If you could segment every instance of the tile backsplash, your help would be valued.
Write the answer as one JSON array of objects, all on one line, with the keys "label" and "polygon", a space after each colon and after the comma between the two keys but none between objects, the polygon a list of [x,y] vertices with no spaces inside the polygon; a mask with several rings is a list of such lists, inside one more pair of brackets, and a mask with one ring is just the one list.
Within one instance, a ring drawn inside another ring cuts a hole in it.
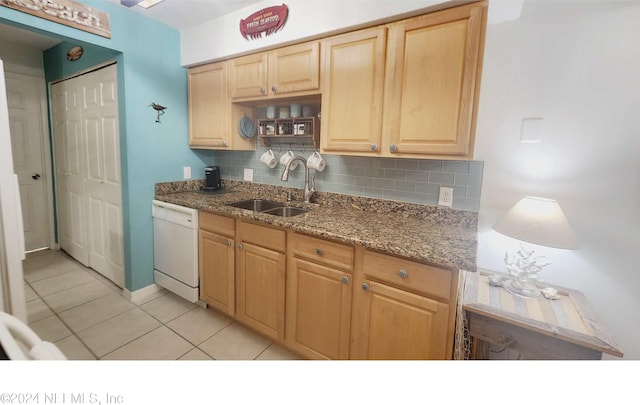
[{"label": "tile backsplash", "polygon": [[[484,162],[480,161],[453,161],[362,157],[322,154],[328,165],[323,172],[310,171],[310,175],[315,175],[316,189],[322,191],[429,205],[437,205],[440,186],[453,187],[453,208],[471,211],[479,211]],[[260,155],[269,149],[258,145],[255,151],[198,151],[204,162],[220,166],[222,179],[243,180],[245,168],[253,168],[253,182],[260,183],[304,188],[304,171],[301,165],[290,173],[288,183],[280,180],[284,166],[279,164],[272,170],[260,162]],[[308,146],[296,146],[292,149],[295,154],[308,158],[315,149]],[[288,146],[273,145],[272,149],[278,159],[288,150]]]}]

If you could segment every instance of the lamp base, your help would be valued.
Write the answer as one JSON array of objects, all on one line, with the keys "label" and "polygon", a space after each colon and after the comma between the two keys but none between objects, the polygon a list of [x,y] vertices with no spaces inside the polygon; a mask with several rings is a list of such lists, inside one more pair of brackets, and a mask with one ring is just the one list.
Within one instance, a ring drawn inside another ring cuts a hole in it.
[{"label": "lamp base", "polygon": [[524,286],[516,279],[509,279],[504,284],[504,288],[512,294],[526,298],[535,298],[541,295],[540,291],[537,287],[533,286]]}]

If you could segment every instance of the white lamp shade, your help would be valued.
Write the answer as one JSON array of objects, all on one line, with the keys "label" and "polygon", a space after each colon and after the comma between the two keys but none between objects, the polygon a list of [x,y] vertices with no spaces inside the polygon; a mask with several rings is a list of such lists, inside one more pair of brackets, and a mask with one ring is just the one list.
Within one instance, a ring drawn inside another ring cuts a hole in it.
[{"label": "white lamp shade", "polygon": [[581,247],[575,234],[558,203],[554,200],[538,197],[526,196],[508,211],[503,218],[494,225],[493,229],[507,236],[523,241],[548,247],[564,249],[580,249]]}]

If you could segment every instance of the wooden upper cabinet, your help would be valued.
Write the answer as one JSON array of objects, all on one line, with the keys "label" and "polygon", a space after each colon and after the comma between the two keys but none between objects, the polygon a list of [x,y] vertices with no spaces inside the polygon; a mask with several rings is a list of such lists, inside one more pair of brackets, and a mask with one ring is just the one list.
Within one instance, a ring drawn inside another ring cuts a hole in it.
[{"label": "wooden upper cabinet", "polygon": [[229,96],[228,77],[228,62],[217,62],[188,69],[188,98],[189,120],[189,147],[194,148],[232,150],[255,150],[255,138],[242,138],[238,131],[238,121],[246,115],[252,118],[254,113],[252,108],[240,105],[232,104]]},{"label": "wooden upper cabinet", "polygon": [[299,92],[319,89],[320,77],[320,43],[317,41],[314,42],[301,44],[278,49],[269,53],[269,90],[275,95],[287,94]]},{"label": "wooden upper cabinet", "polygon": [[268,53],[265,52],[237,58],[230,60],[230,66],[231,76],[230,80],[231,86],[231,95],[232,99],[245,98],[267,97],[267,69]]},{"label": "wooden upper cabinet", "polygon": [[344,153],[369,153],[376,154],[380,147],[382,122],[386,31],[386,27],[377,27],[328,38],[323,41],[322,66],[322,103],[321,148],[323,152]]},{"label": "wooden upper cabinet", "polygon": [[319,92],[320,75],[319,70],[320,46],[318,41],[306,43],[280,48],[274,50],[232,59],[230,70],[231,95],[232,99],[255,100],[267,98],[313,94]]},{"label": "wooden upper cabinet", "polygon": [[422,154],[472,158],[476,114],[480,77],[484,30],[486,23],[487,3],[479,3],[450,9],[390,24],[387,58],[385,121],[384,132],[387,136],[382,144],[384,155],[402,157],[403,154]]},{"label": "wooden upper cabinet", "polygon": [[189,146],[194,147],[219,147],[224,148],[230,144],[227,131],[230,107],[228,96],[228,86],[226,66],[224,62],[220,62],[188,69],[189,137]]}]

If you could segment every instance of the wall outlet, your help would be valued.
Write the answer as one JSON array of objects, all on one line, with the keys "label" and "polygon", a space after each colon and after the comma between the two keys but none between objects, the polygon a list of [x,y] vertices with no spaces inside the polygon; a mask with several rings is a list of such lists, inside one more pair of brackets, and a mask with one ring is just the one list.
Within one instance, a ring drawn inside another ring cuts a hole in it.
[{"label": "wall outlet", "polygon": [[244,171],[244,181],[248,181],[253,182],[253,169],[249,168],[245,168]]},{"label": "wall outlet", "polygon": [[183,167],[183,179],[186,180],[191,179],[191,167]]},{"label": "wall outlet", "polygon": [[439,192],[439,196],[438,205],[443,206],[452,207],[453,193],[453,188],[449,187],[442,187],[441,185]]}]

